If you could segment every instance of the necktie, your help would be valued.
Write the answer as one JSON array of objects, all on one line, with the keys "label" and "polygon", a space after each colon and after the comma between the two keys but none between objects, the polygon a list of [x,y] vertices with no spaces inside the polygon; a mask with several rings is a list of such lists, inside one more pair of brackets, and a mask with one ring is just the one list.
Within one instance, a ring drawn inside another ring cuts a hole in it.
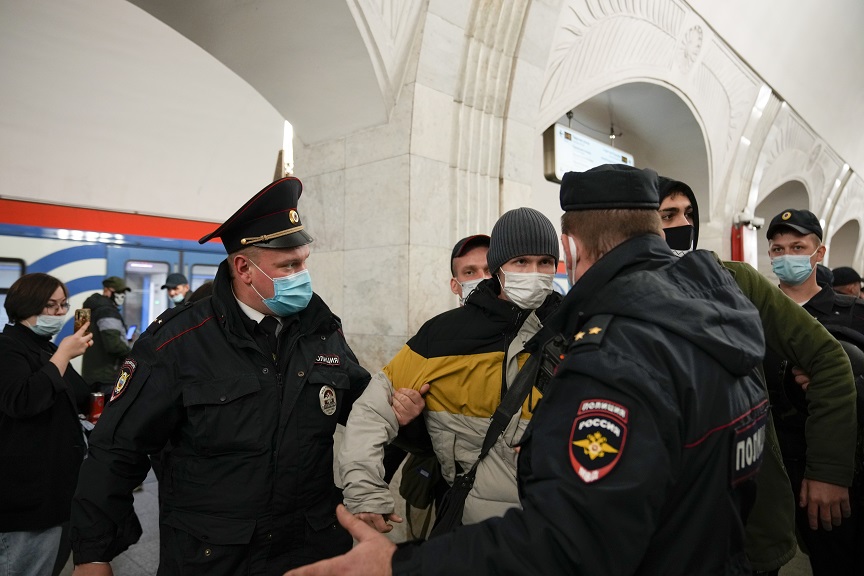
[{"label": "necktie", "polygon": [[272,316],[267,315],[259,324],[259,326],[266,336],[269,347],[275,360],[277,348],[277,330],[279,326],[278,320]]}]

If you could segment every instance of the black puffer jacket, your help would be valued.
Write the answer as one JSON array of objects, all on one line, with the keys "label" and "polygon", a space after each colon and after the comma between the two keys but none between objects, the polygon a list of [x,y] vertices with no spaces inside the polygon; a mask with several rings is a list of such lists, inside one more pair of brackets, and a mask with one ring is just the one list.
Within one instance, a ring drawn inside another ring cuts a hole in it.
[{"label": "black puffer jacket", "polygon": [[0,532],[39,530],[59,525],[69,519],[70,504],[85,451],[85,444],[78,415],[88,410],[88,386],[70,365],[62,377],[56,366],[49,361],[57,347],[48,338],[37,335],[28,327],[18,324],[6,325],[0,339],[0,468]]}]

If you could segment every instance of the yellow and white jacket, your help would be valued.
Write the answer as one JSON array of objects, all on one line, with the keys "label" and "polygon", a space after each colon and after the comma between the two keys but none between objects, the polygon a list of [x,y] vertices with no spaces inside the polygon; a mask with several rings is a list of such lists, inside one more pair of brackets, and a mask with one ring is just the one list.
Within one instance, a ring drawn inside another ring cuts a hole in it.
[{"label": "yellow and white jacket", "polygon": [[[493,279],[483,282],[470,296],[464,307],[445,312],[429,320],[389,363],[373,377],[363,394],[354,404],[348,420],[339,456],[339,472],[342,480],[345,504],[352,513],[369,512],[385,514],[394,512],[394,500],[384,479],[383,446],[393,441],[398,432],[398,424],[390,404],[394,390],[400,388],[418,389],[429,382],[424,419],[445,478],[451,485],[456,474],[469,470],[478,457],[491,417],[528,356],[522,347],[541,327],[541,320],[557,306],[561,296],[552,294],[537,311],[524,311],[497,296],[498,282]],[[509,508],[519,505],[516,477],[516,447],[541,395],[535,388],[523,404],[521,412],[515,415],[502,436],[478,467],[475,483],[465,503],[463,524],[475,523],[490,517],[501,516]]]}]

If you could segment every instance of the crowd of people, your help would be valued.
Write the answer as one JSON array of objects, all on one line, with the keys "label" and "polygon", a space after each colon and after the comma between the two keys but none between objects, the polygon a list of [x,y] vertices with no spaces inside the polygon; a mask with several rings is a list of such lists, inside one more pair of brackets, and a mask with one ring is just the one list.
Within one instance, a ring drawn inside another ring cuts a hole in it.
[{"label": "crowd of people", "polygon": [[[110,562],[142,536],[131,496],[153,466],[159,481],[160,575],[544,574],[775,575],[802,547],[816,576],[864,572],[864,303],[860,277],[852,267],[836,268],[824,281],[816,276],[826,253],[821,223],[809,210],[790,208],[776,215],[766,229],[776,286],[746,263],[725,261],[699,247],[699,212],[694,191],[685,183],[621,164],[565,174],[560,188],[561,236],[545,215],[526,206],[503,213],[490,232],[461,239],[450,254],[450,288],[459,305],[428,320],[387,364],[371,373],[361,366],[345,338],[339,318],[313,290],[312,240],[300,216],[301,182],[290,176],[267,185],[200,242],[220,238],[227,254],[213,281],[193,292],[183,274],[171,273],[163,286],[174,305],[130,343],[120,308],[129,288],[119,276],[104,279],[104,291],[88,298],[91,320],[55,345],[52,340],[67,319],[69,293],[59,278],[27,273],[12,284],[4,304],[10,321],[0,336],[0,453],[6,465],[0,479],[0,572],[56,576],[72,552],[76,576],[113,574]],[[437,519],[408,542],[395,543],[385,535],[400,518],[389,482],[406,453],[402,495]],[[104,393],[104,409],[95,426],[87,424],[91,392]],[[571,289],[562,295],[552,285],[560,263]],[[332,440],[338,424],[346,426],[338,455]],[[68,361],[83,354],[82,376]]]}]

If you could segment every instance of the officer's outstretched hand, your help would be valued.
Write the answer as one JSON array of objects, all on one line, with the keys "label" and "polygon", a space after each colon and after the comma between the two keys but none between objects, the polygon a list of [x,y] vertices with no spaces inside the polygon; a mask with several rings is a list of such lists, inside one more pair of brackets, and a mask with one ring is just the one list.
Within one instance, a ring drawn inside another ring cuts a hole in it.
[{"label": "officer's outstretched hand", "polygon": [[114,576],[112,568],[109,563],[86,563],[82,564],[76,565],[73,572],[73,576]]},{"label": "officer's outstretched hand", "polygon": [[380,533],[389,533],[393,528],[390,522],[402,523],[403,518],[394,513],[387,514],[371,513],[356,513],[354,516],[370,526]]},{"label": "officer's outstretched hand", "polygon": [[392,576],[392,557],[396,549],[396,545],[362,521],[354,516],[343,506],[339,505],[337,509],[337,517],[341,525],[346,528],[357,542],[353,549],[344,555],[322,561],[287,572],[284,576],[361,576],[365,575],[384,576]]},{"label": "officer's outstretched hand", "polygon": [[848,518],[851,514],[851,508],[848,488],[841,486],[805,478],[802,483],[799,499],[799,506],[807,508],[810,529],[818,530],[820,522],[824,530],[830,531],[833,526],[839,526],[844,518]]},{"label": "officer's outstretched hand", "polygon": [[421,414],[425,406],[425,401],[423,397],[430,388],[430,384],[426,383],[418,390],[405,388],[401,388],[395,391],[391,399],[391,405],[400,426],[405,426]]}]

